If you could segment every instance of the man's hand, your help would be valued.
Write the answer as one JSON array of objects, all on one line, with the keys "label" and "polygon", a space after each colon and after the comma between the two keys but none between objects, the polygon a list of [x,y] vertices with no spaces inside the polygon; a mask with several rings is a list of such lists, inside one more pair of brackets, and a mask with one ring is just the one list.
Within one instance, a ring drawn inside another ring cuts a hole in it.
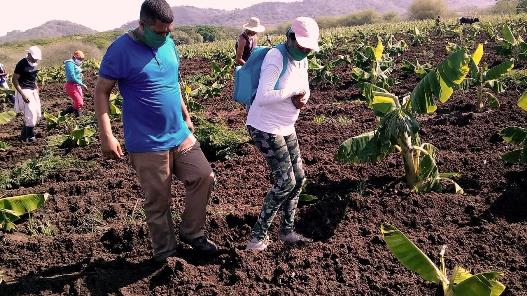
[{"label": "man's hand", "polygon": [[185,121],[185,122],[187,125],[187,126],[192,133],[196,132],[195,131],[195,128],[193,122],[191,120],[190,115]]},{"label": "man's hand", "polygon": [[117,139],[112,135],[108,136],[110,137],[100,137],[103,155],[104,157],[112,159],[117,159],[121,158],[124,154],[122,150],[121,146]]},{"label": "man's hand", "polygon": [[291,97],[291,100],[294,105],[297,109],[300,109],[304,107],[307,102],[307,99],[304,99],[306,92],[304,91],[300,91],[302,92],[298,94]]}]

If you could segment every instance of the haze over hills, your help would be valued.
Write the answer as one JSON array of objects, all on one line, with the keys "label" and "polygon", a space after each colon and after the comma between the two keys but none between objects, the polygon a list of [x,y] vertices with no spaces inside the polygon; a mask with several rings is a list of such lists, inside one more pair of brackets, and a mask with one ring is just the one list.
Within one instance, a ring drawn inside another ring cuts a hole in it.
[{"label": "haze over hills", "polygon": [[[251,16],[258,16],[266,26],[272,26],[284,23],[300,15],[313,17],[341,15],[348,14],[359,10],[374,9],[382,13],[389,12],[396,12],[404,15],[413,0],[306,0],[288,3],[280,2],[263,2],[244,9],[227,10],[211,9],[205,9],[188,6],[178,6],[172,7],[175,14],[175,25],[189,25],[202,24],[228,26],[238,28]],[[87,27],[67,21],[51,20],[40,26],[24,31],[11,31],[4,36],[0,37],[0,44],[7,42],[49,38],[77,34],[89,34],[98,32]],[[496,0],[445,0],[450,10],[454,11],[469,7],[485,8],[494,4]],[[138,20],[126,23],[116,30],[125,30],[135,27]]]},{"label": "haze over hills", "polygon": [[19,31],[17,30],[9,32],[4,36],[0,37],[0,44],[3,43],[15,41],[23,41],[28,40],[41,39],[64,36],[78,34],[92,34],[98,32],[85,26],[73,23],[73,22],[61,20],[53,20],[45,23],[40,26],[23,31]]},{"label": "haze over hills", "polygon": [[[374,9],[382,13],[394,11],[400,14],[405,14],[413,0],[322,0],[305,0],[303,1],[287,3],[279,2],[268,2],[260,3],[244,9],[238,9],[229,11],[214,9],[203,9],[187,6],[176,6],[172,8],[175,13],[175,25],[188,25],[201,24],[218,25],[234,27],[238,27],[246,21],[250,16],[258,16],[262,21],[264,25],[271,26],[281,24],[301,15],[314,17],[342,15],[351,13],[355,11],[370,9]],[[495,4],[495,0],[446,0],[449,9],[455,11],[472,7],[485,8]],[[137,21],[132,21],[122,26],[121,29],[129,29],[137,26]]]}]

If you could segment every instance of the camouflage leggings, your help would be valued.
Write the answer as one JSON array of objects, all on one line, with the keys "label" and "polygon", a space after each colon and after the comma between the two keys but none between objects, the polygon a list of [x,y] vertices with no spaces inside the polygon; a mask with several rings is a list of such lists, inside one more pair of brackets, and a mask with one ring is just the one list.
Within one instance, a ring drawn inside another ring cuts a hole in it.
[{"label": "camouflage leggings", "polygon": [[282,209],[282,220],[280,231],[283,234],[287,234],[294,230],[294,218],[300,192],[305,180],[305,176],[296,133],[286,136],[281,136],[260,131],[248,125],[248,130],[255,144],[263,154],[272,172],[273,186],[264,199],[263,207],[251,234],[252,239],[263,240],[266,236],[269,228],[278,210]]}]

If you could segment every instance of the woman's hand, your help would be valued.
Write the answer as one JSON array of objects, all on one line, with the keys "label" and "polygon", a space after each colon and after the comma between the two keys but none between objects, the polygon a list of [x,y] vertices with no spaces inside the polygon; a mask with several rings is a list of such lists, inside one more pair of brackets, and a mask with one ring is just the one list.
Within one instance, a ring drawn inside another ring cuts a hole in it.
[{"label": "woman's hand", "polygon": [[291,97],[291,100],[294,106],[298,109],[302,109],[305,105],[307,103],[307,99],[304,99],[306,93],[303,89],[300,93]]}]

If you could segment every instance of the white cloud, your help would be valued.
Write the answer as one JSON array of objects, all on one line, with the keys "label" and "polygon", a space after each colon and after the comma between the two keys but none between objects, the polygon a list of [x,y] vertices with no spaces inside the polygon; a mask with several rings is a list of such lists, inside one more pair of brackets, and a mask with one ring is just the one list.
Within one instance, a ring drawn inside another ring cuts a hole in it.
[{"label": "white cloud", "polygon": [[[140,6],[143,0],[94,0],[80,1],[54,0],[2,0],[1,8],[2,24],[0,27],[0,36],[4,35],[8,32],[14,30],[24,31],[31,28],[36,27],[50,20],[66,20],[86,26],[95,30],[102,31],[113,29],[118,27],[132,20],[138,19]],[[204,8],[229,9],[244,8],[262,2],[275,2],[277,1],[246,0],[230,0],[224,1],[200,0],[196,1],[186,0],[166,0],[171,6],[182,5],[189,5]],[[296,0],[277,0],[281,2],[292,2]]]}]

